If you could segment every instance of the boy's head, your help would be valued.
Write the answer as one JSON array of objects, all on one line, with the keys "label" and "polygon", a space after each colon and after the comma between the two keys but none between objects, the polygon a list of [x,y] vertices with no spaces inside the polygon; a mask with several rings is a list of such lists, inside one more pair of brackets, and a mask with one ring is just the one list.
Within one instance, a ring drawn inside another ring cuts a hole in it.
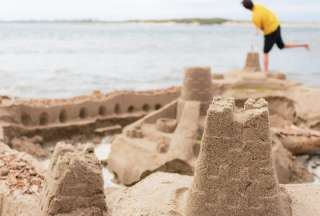
[{"label": "boy's head", "polygon": [[251,0],[243,0],[242,3],[242,4],[245,8],[249,10],[253,10],[254,4]]}]

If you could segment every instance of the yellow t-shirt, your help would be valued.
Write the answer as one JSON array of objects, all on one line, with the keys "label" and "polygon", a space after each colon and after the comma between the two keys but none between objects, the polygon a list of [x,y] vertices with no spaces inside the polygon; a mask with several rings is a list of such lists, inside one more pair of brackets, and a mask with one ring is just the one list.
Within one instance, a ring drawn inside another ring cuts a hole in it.
[{"label": "yellow t-shirt", "polygon": [[272,11],[265,7],[259,4],[254,4],[253,12],[252,16],[252,20],[255,26],[262,30],[266,36],[267,35],[271,33],[272,33],[277,30],[277,29],[280,25],[280,23],[278,19],[274,13]]}]

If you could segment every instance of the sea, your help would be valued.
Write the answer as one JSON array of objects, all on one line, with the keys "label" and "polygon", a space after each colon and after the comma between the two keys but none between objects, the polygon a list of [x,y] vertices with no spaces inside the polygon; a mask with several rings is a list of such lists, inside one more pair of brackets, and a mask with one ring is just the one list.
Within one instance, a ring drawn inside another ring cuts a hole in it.
[{"label": "sea", "polygon": [[[181,84],[184,68],[192,66],[209,66],[215,73],[224,73],[243,67],[247,51],[262,51],[263,36],[256,35],[256,30],[252,26],[232,25],[213,25],[209,26],[173,24],[116,24],[93,22],[88,23],[56,22],[1,22],[0,27],[0,95],[4,95],[28,98],[62,98],[91,93],[96,90],[107,92],[115,90],[143,90],[169,87]],[[309,42],[311,46],[310,52],[302,49],[280,51],[275,47],[271,55],[271,70],[285,72],[289,78],[306,84],[310,86],[320,86],[320,28],[316,26],[302,27],[287,26],[282,28],[284,40],[288,42]]]}]

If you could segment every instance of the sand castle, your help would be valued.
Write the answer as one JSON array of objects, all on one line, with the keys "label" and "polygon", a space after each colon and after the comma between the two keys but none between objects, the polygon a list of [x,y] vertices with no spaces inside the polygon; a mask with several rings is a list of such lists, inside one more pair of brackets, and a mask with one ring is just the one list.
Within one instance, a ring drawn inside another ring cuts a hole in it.
[{"label": "sand castle", "polygon": [[[319,185],[279,185],[274,172],[271,157],[271,143],[269,125],[269,115],[266,100],[248,100],[242,109],[238,109],[235,105],[235,100],[231,98],[219,98],[214,99],[209,109],[205,125],[205,131],[202,140],[201,148],[194,177],[159,172],[151,175],[130,188],[116,190],[108,194],[107,204],[112,216],[129,215],[143,215],[156,216],[161,215],[184,216],[231,215],[238,216],[257,215],[280,216],[315,216],[319,214],[320,208],[317,202],[320,200]],[[306,200],[304,195],[309,193],[310,199]]]},{"label": "sand castle", "polygon": [[[0,213],[7,212],[6,216],[20,215],[24,216],[39,215],[93,215],[123,216],[146,215],[152,216],[167,215],[181,215],[189,216],[198,215],[233,215],[237,216],[246,215],[317,216],[319,212],[320,188],[316,185],[279,185],[274,172],[271,157],[271,147],[267,103],[263,100],[250,100],[246,102],[243,109],[235,107],[235,100],[230,98],[223,99],[219,97],[214,99],[208,111],[200,153],[194,177],[160,172],[148,176],[144,180],[129,188],[108,189],[104,192],[100,165],[93,153],[93,147],[87,147],[80,151],[71,146],[57,145],[50,163],[50,169],[45,178],[44,188],[31,195],[25,194],[20,194],[18,199],[9,194],[1,205],[3,208]],[[30,208],[24,208],[23,200],[27,201]],[[310,199],[304,199],[307,193]]]},{"label": "sand castle", "polygon": [[[139,181],[151,173],[159,170],[164,171],[192,175],[194,167],[194,163],[198,155],[200,147],[199,142],[203,133],[204,121],[210,102],[215,95],[222,94],[221,89],[228,95],[228,88],[234,96],[234,91],[239,88],[244,92],[243,85],[252,88],[266,82],[266,78],[255,76],[251,77],[246,72],[243,79],[236,79],[235,75],[233,79],[211,79],[212,74],[209,68],[201,68],[197,67],[186,69],[183,85],[181,89],[181,96],[175,101],[155,112],[149,114],[140,120],[126,127],[121,135],[117,136],[112,144],[111,154],[108,160],[109,164],[108,168],[114,172],[119,183],[127,185],[131,185]],[[280,145],[273,148],[274,159],[279,179],[282,183],[306,181],[311,181],[312,177],[305,172],[299,163],[293,160],[290,153]],[[279,96],[265,97],[270,103],[270,109],[272,121],[272,126],[276,126],[278,123],[283,124],[287,122],[290,126],[294,120],[296,113],[293,107],[295,103],[291,100]],[[284,82],[277,79],[271,79],[270,84],[274,89],[281,88],[278,84]],[[238,105],[242,106],[247,97],[240,96],[236,101]],[[130,161],[135,161],[134,166]]]},{"label": "sand castle", "polygon": [[[320,196],[318,184],[304,184],[314,181],[314,177],[294,155],[318,153],[320,148],[320,104],[314,103],[320,95],[320,89],[306,87],[298,83],[288,80],[280,74],[265,75],[261,73],[250,73],[246,70],[235,71],[221,75],[211,72],[210,68],[193,67],[186,70],[182,87],[175,87],[171,89],[140,92],[116,92],[105,95],[97,91],[92,95],[60,100],[24,100],[0,96],[0,216],[63,215],[90,215],[127,216],[144,215],[154,216],[165,215],[179,216],[208,215],[245,215],[318,216]],[[83,142],[100,143],[94,139],[116,133],[111,148],[111,154],[105,163],[114,174],[116,182],[130,187],[118,188],[103,188],[102,166],[94,155],[94,147],[83,147]],[[50,166],[43,171],[43,163],[34,158],[51,159]],[[248,66],[258,68],[256,57],[250,57]],[[65,140],[75,146],[62,146],[56,142]],[[297,186],[290,183],[302,183]]]}]

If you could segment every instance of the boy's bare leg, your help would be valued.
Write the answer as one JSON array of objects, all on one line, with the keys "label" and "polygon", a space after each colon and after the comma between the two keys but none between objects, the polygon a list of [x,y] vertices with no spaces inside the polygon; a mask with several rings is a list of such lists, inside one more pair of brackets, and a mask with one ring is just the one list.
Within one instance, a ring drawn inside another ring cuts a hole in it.
[{"label": "boy's bare leg", "polygon": [[269,72],[269,54],[264,54],[264,71],[267,75]]},{"label": "boy's bare leg", "polygon": [[309,44],[285,44],[285,48],[304,48],[309,50],[310,48]]}]

